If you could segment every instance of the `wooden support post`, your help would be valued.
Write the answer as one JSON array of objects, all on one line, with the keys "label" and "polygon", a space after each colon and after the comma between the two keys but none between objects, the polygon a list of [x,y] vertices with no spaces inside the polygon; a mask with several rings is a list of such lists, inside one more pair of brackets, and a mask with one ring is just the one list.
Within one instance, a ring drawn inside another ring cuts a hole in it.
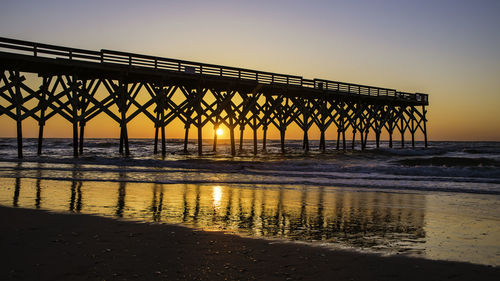
[{"label": "wooden support post", "polygon": [[123,154],[123,145],[124,147],[123,139],[124,141],[123,132],[123,124],[120,123],[120,136],[119,151],[120,154]]},{"label": "wooden support post", "polygon": [[320,150],[323,152],[327,151],[326,150],[325,133],[325,132],[324,128],[321,128],[320,131]]},{"label": "wooden support post", "polygon": [[305,127],[304,129],[303,144],[303,149],[307,152],[308,152],[310,148],[309,148],[308,131]]},{"label": "wooden support post", "polygon": [[414,107],[412,107],[411,114],[412,114],[411,119],[411,128],[412,148],[415,148],[415,127],[414,120],[415,116]]},{"label": "wooden support post", "polygon": [[198,154],[200,157],[203,153],[203,147],[202,130],[203,126],[202,121],[203,110],[202,109],[202,103],[203,91],[199,86],[196,91],[197,92],[191,92],[196,95],[198,100],[198,102],[196,106],[197,118],[197,123],[196,125],[198,133]]},{"label": "wooden support post", "polygon": [[426,119],[426,111],[425,106],[422,106],[423,124],[424,143],[425,148],[429,147],[428,146],[427,136]]},{"label": "wooden support post", "polygon": [[380,130],[376,130],[375,132],[376,136],[376,148],[378,149],[380,146],[380,134],[381,134]]},{"label": "wooden support post", "polygon": [[218,126],[217,122],[214,126],[214,135],[213,148],[213,152],[216,152],[217,142],[218,135],[217,134]]},{"label": "wooden support post", "polygon": [[304,130],[303,141],[303,151],[304,149],[307,153],[309,151],[309,147],[308,130],[310,128],[309,125],[309,112],[308,112],[310,105],[307,101],[303,109],[304,111],[302,115],[303,115],[303,127],[302,129]]},{"label": "wooden support post", "polygon": [[303,145],[302,146],[303,150],[305,150],[306,142],[306,131],[303,127],[304,134],[303,135]]},{"label": "wooden support post", "polygon": [[285,153],[285,129],[281,128],[280,127],[280,132],[281,148],[281,152],[284,153]]},{"label": "wooden support post", "polygon": [[21,109],[22,103],[22,95],[20,89],[20,87],[18,83],[20,83],[20,78],[18,72],[15,72],[15,76],[16,82],[15,91],[16,113],[17,136],[17,138],[18,158],[22,158],[23,156],[23,146],[22,127],[22,113]]},{"label": "wooden support post", "polygon": [[266,125],[264,125],[263,128],[263,149],[264,153],[266,151],[266,147],[267,133],[267,129],[268,129]]},{"label": "wooden support post", "polygon": [[15,115],[17,134],[17,138],[18,158],[23,158],[23,154],[22,119],[22,111],[23,99],[20,85],[24,79],[24,77],[21,77],[18,71],[14,71],[10,73],[9,81],[13,83],[16,91],[11,92],[11,98],[16,110],[16,117]]},{"label": "wooden support post", "polygon": [[125,85],[120,80],[117,91],[118,109],[120,113],[120,136],[119,153],[123,155],[125,143],[125,137],[126,115],[126,111],[125,113],[126,107],[125,92],[126,90]]},{"label": "wooden support post", "polygon": [[229,125],[230,135],[231,151],[231,155],[234,156],[236,155],[235,143],[234,132],[234,127],[232,113],[231,114],[229,118]]},{"label": "wooden support post", "polygon": [[161,128],[162,150],[162,156],[165,156],[166,154],[166,140],[165,127],[162,123]]},{"label": "wooden support post", "polygon": [[78,157],[79,153],[78,155],[78,121],[74,120],[73,121],[73,155],[74,157]]},{"label": "wooden support post", "polygon": [[400,121],[401,127],[400,126],[401,142],[401,146],[403,149],[405,145],[404,132],[405,134],[404,125],[404,119],[402,114],[401,119],[401,123]]},{"label": "wooden support post", "polygon": [[43,134],[45,122],[45,111],[47,107],[46,96],[48,89],[48,78],[44,77],[43,80],[42,85],[40,88],[40,99],[39,103],[40,107],[40,115],[38,125],[39,125],[38,140],[37,155],[41,155],[42,151],[43,139]]},{"label": "wooden support post", "polygon": [[345,128],[344,127],[342,131],[343,147],[343,151],[345,152],[347,150],[346,145]]},{"label": "wooden support post", "polygon": [[37,155],[41,155],[42,152],[43,138],[44,124],[45,120],[41,119],[40,118],[39,122],[38,143],[37,150]]},{"label": "wooden support post", "polygon": [[414,133],[415,133],[412,129],[411,133],[412,143],[412,148],[415,148],[415,138]]},{"label": "wooden support post", "polygon": [[78,116],[80,130],[79,135],[79,155],[83,155],[84,141],[86,121],[86,110],[89,103],[89,100],[92,82],[89,85],[87,89],[87,80],[82,80],[81,83],[80,96],[77,100],[78,104],[77,103],[77,107],[80,111],[80,116]]},{"label": "wooden support post", "polygon": [[363,130],[360,130],[360,134],[361,150],[363,151],[365,150],[364,143],[364,134]]},{"label": "wooden support post", "polygon": [[[198,155],[202,156],[201,155],[203,154],[202,147],[202,128],[200,120],[197,127],[198,133]],[[202,117],[199,117],[199,121],[201,118]]]},{"label": "wooden support post", "polygon": [[352,150],[356,149],[355,148],[355,142],[356,130],[353,130],[353,134],[352,145]]},{"label": "wooden support post", "polygon": [[337,128],[337,137],[336,148],[337,152],[340,148],[340,136],[341,132],[339,128]]},{"label": "wooden support post", "polygon": [[157,120],[155,122],[155,127],[154,144],[154,154],[157,154],[158,150],[158,135],[159,131],[158,122],[158,113],[157,115]]},{"label": "wooden support post", "polygon": [[190,125],[188,120],[188,123],[185,124],[185,132],[184,143],[184,147],[183,152],[186,153],[188,152],[187,146],[188,148],[188,141],[189,131]]},{"label": "wooden support post", "polygon": [[154,141],[154,149],[153,153],[156,154],[158,153],[158,143],[160,120],[160,99],[159,97],[160,91],[155,90],[156,98],[156,104],[157,102],[156,111],[156,118],[154,124],[155,128]]},{"label": "wooden support post", "polygon": [[72,93],[71,99],[72,113],[73,121],[72,119],[73,131],[73,155],[74,157],[78,157],[79,153],[78,152],[78,110],[79,104],[78,97],[77,92],[78,94],[78,89],[75,88],[78,87],[77,83],[77,79],[73,76],[72,81],[68,81],[71,83],[71,95]]},{"label": "wooden support post", "polygon": [[124,145],[125,155],[130,155],[128,138],[127,123],[126,117],[127,105],[127,101],[128,91],[126,83],[120,82],[119,87],[119,95],[121,106],[121,142],[120,142],[122,146],[121,149],[121,153],[123,153],[123,147]]},{"label": "wooden support post", "polygon": [[256,155],[257,155],[257,129],[255,126],[253,129],[253,154]]},{"label": "wooden support post", "polygon": [[79,153],[80,155],[83,154],[84,139],[84,135],[85,121],[81,120],[80,121],[80,127],[79,144]]},{"label": "wooden support post", "polygon": [[392,133],[393,135],[393,130],[389,130],[389,148],[392,148],[393,146],[393,138]]},{"label": "wooden support post", "polygon": [[239,148],[239,152],[242,153],[243,149],[243,144],[244,128],[245,128],[244,124],[241,124],[240,127],[240,131]]},{"label": "wooden support post", "polygon": [[367,141],[368,137],[369,129],[367,129],[365,130],[364,141],[364,149],[366,149]]},{"label": "wooden support post", "polygon": [[256,114],[254,111],[253,118],[253,128],[252,126],[253,132],[253,151],[254,155],[257,155],[257,150],[258,152],[257,145],[257,121]]},{"label": "wooden support post", "polygon": [[125,124],[123,128],[124,130],[124,140],[125,150],[125,154],[126,156],[130,155],[129,147],[128,134],[126,123]]}]

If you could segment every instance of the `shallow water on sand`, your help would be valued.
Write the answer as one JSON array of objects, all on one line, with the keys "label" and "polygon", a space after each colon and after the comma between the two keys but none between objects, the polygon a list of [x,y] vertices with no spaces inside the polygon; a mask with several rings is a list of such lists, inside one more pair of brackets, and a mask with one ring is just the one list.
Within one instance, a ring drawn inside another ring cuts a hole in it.
[{"label": "shallow water on sand", "polygon": [[[199,156],[179,154],[183,144],[177,141],[169,142],[167,155],[163,157],[152,153],[151,140],[131,140],[132,155],[128,158],[117,155],[116,140],[87,140],[85,154],[77,159],[71,157],[71,141],[66,139],[48,139],[45,154],[39,157],[34,154],[36,142],[29,140],[25,142],[25,159],[17,161],[14,139],[0,139],[0,205],[7,206],[44,209],[52,211],[92,214],[137,221],[178,224],[210,231],[223,231],[245,236],[300,241],[328,247],[386,254],[401,254],[436,259],[453,260],[500,266],[500,143],[431,143],[430,149],[374,149],[371,142],[367,152],[343,152],[330,151],[324,155],[314,151],[304,155],[300,141],[287,141],[288,155],[279,154],[279,142],[269,141],[268,152],[255,157],[246,151],[236,157],[230,157],[227,143],[219,146],[218,154]],[[328,148],[335,145],[327,142]],[[210,142],[204,149],[209,150]]]},{"label": "shallow water on sand", "polygon": [[318,244],[322,246],[385,254],[403,254],[434,259],[452,260],[494,265],[500,265],[500,215],[497,211],[500,206],[499,195],[410,192],[391,192],[358,188],[346,188],[281,185],[274,186],[240,185],[172,184],[116,182],[66,181],[24,178],[0,178],[0,205],[41,209],[53,211],[92,214],[137,221],[178,224],[205,230],[230,232],[244,236],[301,241]]}]

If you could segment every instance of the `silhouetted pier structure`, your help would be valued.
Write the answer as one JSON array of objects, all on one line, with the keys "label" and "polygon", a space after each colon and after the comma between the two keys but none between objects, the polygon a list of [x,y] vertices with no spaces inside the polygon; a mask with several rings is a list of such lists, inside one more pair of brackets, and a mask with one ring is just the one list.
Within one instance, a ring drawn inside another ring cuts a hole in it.
[{"label": "silhouetted pier structure", "polygon": [[[161,152],[166,153],[165,127],[177,118],[183,122],[185,129],[184,148],[186,152],[189,129],[193,126],[198,133],[198,154],[202,154],[202,128],[210,124],[216,129],[223,124],[229,129],[232,155],[236,153],[234,129],[240,127],[240,149],[242,148],[243,132],[248,126],[253,132],[253,153],[257,154],[257,130],[263,131],[262,150],[266,149],[267,128],[274,126],[279,130],[281,139],[281,151],[285,152],[285,133],[289,124],[296,123],[303,131],[303,149],[309,151],[308,131],[315,124],[320,132],[320,150],[325,151],[325,131],[334,125],[337,132],[336,149],[347,149],[345,132],[351,129],[353,133],[352,149],[357,133],[361,141],[361,149],[365,149],[369,131],[374,132],[378,148],[382,131],[387,131],[389,138],[389,147],[393,146],[393,132],[399,132],[404,147],[404,133],[410,131],[413,148],[415,144],[415,134],[421,131],[427,148],[426,109],[429,95],[420,93],[407,93],[391,89],[319,79],[307,79],[297,76],[266,72],[108,50],[92,51],[18,40],[0,37],[0,116],[5,114],[17,122],[18,157],[22,157],[22,120],[31,117],[39,123],[38,154],[42,153],[43,131],[46,121],[57,114],[70,122],[73,127],[73,148],[75,157],[83,152],[85,124],[100,114],[106,114],[120,126],[120,153],[129,154],[127,124],[142,113],[155,124],[154,152],[158,153],[158,142],[161,135]],[[25,75],[35,74],[39,77],[30,81]],[[217,139],[214,135],[214,151]]]}]

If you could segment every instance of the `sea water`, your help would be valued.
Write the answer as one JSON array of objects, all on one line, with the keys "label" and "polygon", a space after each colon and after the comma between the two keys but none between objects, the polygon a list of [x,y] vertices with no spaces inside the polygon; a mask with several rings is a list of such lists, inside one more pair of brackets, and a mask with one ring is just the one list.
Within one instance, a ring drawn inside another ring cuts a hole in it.
[{"label": "sea water", "polygon": [[17,158],[16,139],[0,139],[0,204],[6,206],[47,209],[51,211],[93,214],[138,221],[179,224],[209,231],[215,230],[233,233],[244,236],[293,241],[329,247],[385,254],[401,254],[438,259],[465,261],[500,266],[500,142],[431,142],[426,150],[419,141],[416,148],[388,148],[385,141],[378,150],[373,142],[368,142],[366,151],[336,151],[336,142],[327,142],[327,153],[318,152],[318,142],[310,141],[311,149],[307,154],[303,152],[301,141],[286,141],[287,152],[282,155],[279,141],[268,140],[267,151],[253,155],[253,140],[244,141],[243,149],[232,158],[228,140],[220,140],[216,151],[212,152],[212,141],[206,140],[203,145],[204,155],[197,156],[197,143],[189,142],[188,149],[192,154],[183,153],[183,142],[179,140],[167,140],[166,155],[153,153],[153,141],[149,139],[130,139],[130,157],[118,154],[119,139],[86,139],[84,153],[78,158],[72,157],[72,141],[68,139],[44,139],[43,155],[36,156],[36,139],[24,139],[24,157],[21,162]]}]

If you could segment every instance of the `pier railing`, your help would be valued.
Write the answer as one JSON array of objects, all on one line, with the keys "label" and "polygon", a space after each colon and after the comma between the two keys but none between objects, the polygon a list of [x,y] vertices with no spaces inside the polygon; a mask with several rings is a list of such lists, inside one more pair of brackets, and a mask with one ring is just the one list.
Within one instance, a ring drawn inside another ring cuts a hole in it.
[{"label": "pier railing", "polygon": [[408,93],[386,88],[355,84],[321,79],[305,79],[299,76],[252,70],[250,69],[232,67],[188,61],[132,53],[101,49],[103,50],[97,51],[65,47],[20,40],[0,37],[0,51],[5,50],[11,53],[18,53],[35,57],[40,57],[92,62],[96,63],[124,65],[131,67],[154,69],[166,71],[170,71],[203,76],[213,76],[254,81],[261,84],[273,84],[297,86],[329,92],[333,92],[348,95],[354,95],[380,97],[387,97],[399,100],[426,102],[428,101],[428,95],[420,93]]}]

